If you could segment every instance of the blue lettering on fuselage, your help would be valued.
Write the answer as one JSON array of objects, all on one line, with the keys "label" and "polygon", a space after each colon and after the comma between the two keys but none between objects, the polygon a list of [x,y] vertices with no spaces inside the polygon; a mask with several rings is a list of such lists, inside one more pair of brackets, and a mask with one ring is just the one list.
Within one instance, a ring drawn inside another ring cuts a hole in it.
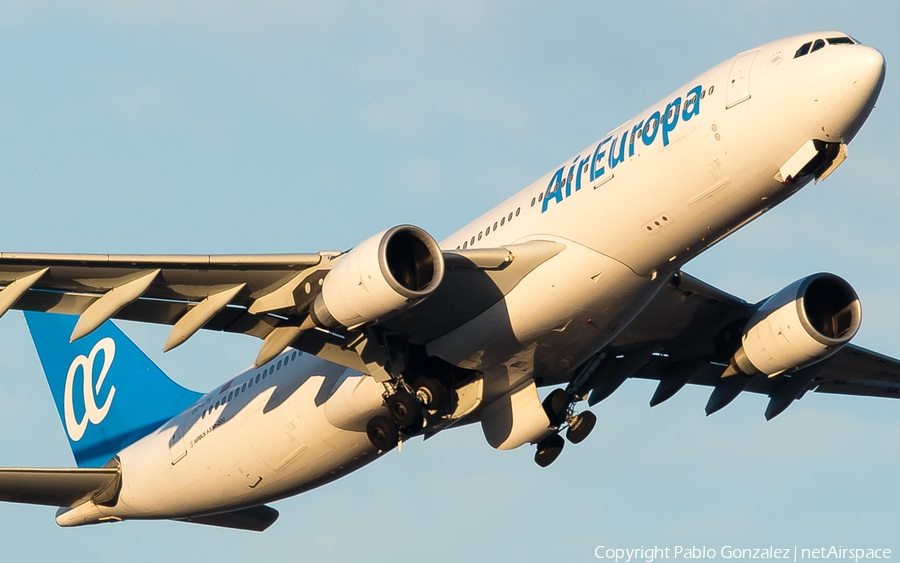
[{"label": "blue lettering on fuselage", "polygon": [[546,212],[550,202],[561,203],[573,194],[572,185],[574,181],[576,194],[581,189],[582,175],[589,173],[590,182],[594,182],[609,171],[623,164],[626,159],[626,143],[628,147],[627,158],[635,156],[635,142],[639,137],[644,146],[650,146],[660,137],[664,148],[670,143],[670,135],[677,127],[679,123],[688,121],[700,113],[700,105],[702,85],[697,85],[686,93],[683,99],[679,96],[666,105],[664,111],[654,111],[650,116],[631,127],[611,134],[598,143],[591,156],[582,160],[580,155],[573,160],[565,178],[566,165],[553,173],[544,194],[541,213]]},{"label": "blue lettering on fuselage", "polygon": [[563,197],[561,189],[562,175],[565,167],[562,167],[552,176],[544,195],[542,209],[542,213],[546,211],[549,202],[552,197],[557,203],[561,203],[563,201]]}]

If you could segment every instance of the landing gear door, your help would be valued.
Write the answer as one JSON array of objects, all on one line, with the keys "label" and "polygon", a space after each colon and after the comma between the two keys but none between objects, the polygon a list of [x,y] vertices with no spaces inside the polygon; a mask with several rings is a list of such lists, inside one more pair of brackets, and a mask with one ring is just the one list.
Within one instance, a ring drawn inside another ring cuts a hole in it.
[{"label": "landing gear door", "polygon": [[750,71],[755,58],[759,52],[758,50],[742,54],[735,59],[728,77],[728,82],[726,86],[726,109],[733,107],[747,100],[751,97],[749,86]]},{"label": "landing gear door", "polygon": [[516,448],[527,443],[537,444],[552,433],[551,424],[538,395],[535,381],[531,378],[526,384],[489,404],[481,413],[482,428],[489,445],[500,450],[508,450]]}]

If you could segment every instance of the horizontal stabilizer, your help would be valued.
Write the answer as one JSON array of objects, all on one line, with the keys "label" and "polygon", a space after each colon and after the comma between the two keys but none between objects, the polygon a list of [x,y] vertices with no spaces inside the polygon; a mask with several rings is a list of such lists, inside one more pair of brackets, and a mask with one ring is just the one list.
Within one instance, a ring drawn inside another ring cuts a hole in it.
[{"label": "horizontal stabilizer", "polygon": [[188,522],[221,527],[261,532],[265,530],[275,522],[279,516],[279,512],[275,509],[265,505],[253,507],[219,514],[178,519],[178,521]]},{"label": "horizontal stabilizer", "polygon": [[[0,468],[0,501],[45,505],[60,507],[71,507],[96,497],[113,497],[117,491],[120,475],[118,468],[66,468],[60,469],[38,468]],[[107,495],[106,491],[112,491],[112,495]]]}]

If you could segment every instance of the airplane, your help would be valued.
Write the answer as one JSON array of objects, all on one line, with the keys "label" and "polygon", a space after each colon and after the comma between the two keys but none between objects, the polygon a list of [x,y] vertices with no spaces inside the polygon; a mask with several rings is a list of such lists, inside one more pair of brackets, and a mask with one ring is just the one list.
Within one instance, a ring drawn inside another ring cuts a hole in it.
[{"label": "airplane", "polygon": [[[596,406],[632,377],[659,381],[650,406],[664,402],[688,384],[712,387],[705,413],[712,415],[745,391],[768,395],[767,420],[775,417],[808,392],[894,397],[900,393],[900,362],[849,343],[861,325],[861,302],[849,283],[831,273],[812,273],[757,303],[747,303],[682,271],[687,262],[810,183],[827,179],[848,156],[848,147],[875,106],[886,73],[882,54],[839,31],[821,31],[770,42],[734,56],[678,88],[440,243],[418,226],[399,225],[376,234],[347,251],[270,255],[124,255],[0,253],[0,312],[23,310],[78,468],[0,468],[0,500],[56,506],[60,527],[130,520],[167,519],[262,532],[275,522],[279,513],[267,504],[333,481],[397,449],[409,439],[468,424],[480,424],[487,442],[499,451],[534,445],[536,464],[545,468],[559,457],[566,442],[582,443],[592,431],[597,417],[579,403]],[[204,395],[174,383],[113,324],[112,318],[173,326],[163,351],[182,345],[201,329],[247,334],[264,341],[252,366]]]}]

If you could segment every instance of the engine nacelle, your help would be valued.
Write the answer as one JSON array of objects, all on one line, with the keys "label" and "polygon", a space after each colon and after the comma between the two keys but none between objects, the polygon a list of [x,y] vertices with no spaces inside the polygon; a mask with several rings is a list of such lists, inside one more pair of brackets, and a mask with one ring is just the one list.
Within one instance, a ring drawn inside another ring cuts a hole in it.
[{"label": "engine nacelle", "polygon": [[344,255],[324,279],[322,289],[310,308],[310,315],[317,325],[325,327],[352,327],[371,322],[383,320],[402,311],[432,293],[441,282],[444,271],[443,255],[436,241],[426,231],[411,225],[399,225],[370,237]]},{"label": "engine nacelle", "polygon": [[861,325],[861,307],[857,293],[845,280],[832,274],[819,273],[797,281],[768,298],[746,324],[743,333],[741,346],[734,355],[731,362],[733,367],[747,375],[763,373],[771,377],[788,370],[812,364],[831,356],[854,337]]}]

